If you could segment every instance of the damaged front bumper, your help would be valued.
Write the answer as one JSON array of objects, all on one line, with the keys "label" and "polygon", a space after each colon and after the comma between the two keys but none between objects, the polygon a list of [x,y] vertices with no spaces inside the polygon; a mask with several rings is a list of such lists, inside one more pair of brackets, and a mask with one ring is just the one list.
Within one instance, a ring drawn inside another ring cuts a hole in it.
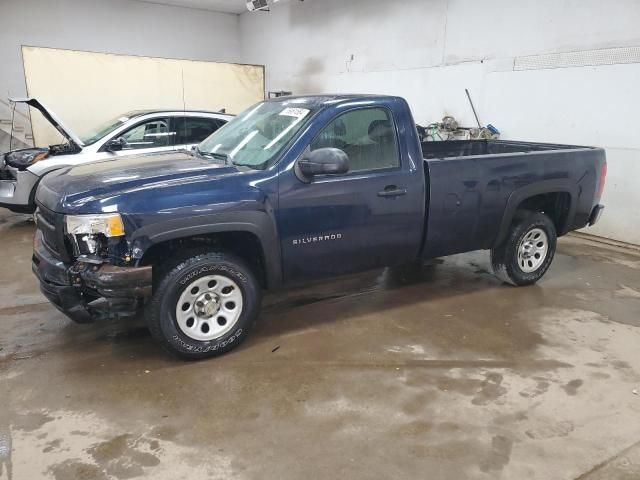
[{"label": "damaged front bumper", "polygon": [[44,244],[41,232],[38,230],[34,239],[34,251],[32,261],[32,270],[39,280],[42,293],[58,309],[75,321],[85,323],[97,318],[110,318],[134,315],[143,301],[152,294],[152,267],[120,267],[108,264],[96,265],[79,261],[72,264],[66,264],[53,256]]}]

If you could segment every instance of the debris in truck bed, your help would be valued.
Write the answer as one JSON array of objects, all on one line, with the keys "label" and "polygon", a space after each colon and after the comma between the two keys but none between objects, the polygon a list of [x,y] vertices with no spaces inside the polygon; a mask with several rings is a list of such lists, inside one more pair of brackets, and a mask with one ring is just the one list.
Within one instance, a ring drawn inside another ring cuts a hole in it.
[{"label": "debris in truck bed", "polygon": [[421,142],[434,141],[466,140],[487,139],[499,139],[500,133],[498,129],[489,123],[486,127],[461,127],[456,119],[452,116],[444,116],[440,122],[434,122],[426,126],[416,125],[420,138]]}]

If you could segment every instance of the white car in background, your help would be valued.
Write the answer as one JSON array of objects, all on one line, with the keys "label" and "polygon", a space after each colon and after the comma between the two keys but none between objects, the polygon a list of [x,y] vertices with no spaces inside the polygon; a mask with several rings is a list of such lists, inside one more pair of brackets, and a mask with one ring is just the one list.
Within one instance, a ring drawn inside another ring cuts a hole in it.
[{"label": "white car in background", "polygon": [[120,158],[124,156],[180,150],[189,150],[229,121],[234,116],[223,113],[199,111],[161,110],[143,110],[128,112],[83,134],[76,135],[69,129],[49,110],[35,98],[12,99],[13,103],[24,103],[39,110],[65,139],[64,143],[44,148],[30,148],[11,151],[2,155],[0,159],[0,206],[18,213],[32,213],[35,209],[34,199],[36,187],[43,176],[48,173],[65,167]]}]

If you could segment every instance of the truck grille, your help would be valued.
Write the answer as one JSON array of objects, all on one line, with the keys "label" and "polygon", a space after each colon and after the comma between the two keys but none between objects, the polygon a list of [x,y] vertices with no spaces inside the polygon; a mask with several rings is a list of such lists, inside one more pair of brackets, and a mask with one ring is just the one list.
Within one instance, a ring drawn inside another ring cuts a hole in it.
[{"label": "truck grille", "polygon": [[71,259],[64,232],[64,215],[52,211],[38,203],[38,207],[36,215],[37,228],[41,231],[44,243],[48,250],[56,257],[65,262],[69,262]]}]

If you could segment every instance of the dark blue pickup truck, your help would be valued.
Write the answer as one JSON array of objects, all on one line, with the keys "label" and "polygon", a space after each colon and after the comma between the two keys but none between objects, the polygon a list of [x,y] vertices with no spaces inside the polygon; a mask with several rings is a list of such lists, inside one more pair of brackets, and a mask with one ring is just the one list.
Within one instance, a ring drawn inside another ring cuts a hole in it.
[{"label": "dark blue pickup truck", "polygon": [[496,275],[514,285],[532,284],[544,275],[553,259],[557,237],[596,222],[604,208],[599,204],[606,175],[605,151],[598,148],[491,140],[420,143],[410,109],[404,99],[390,96],[326,95],[273,99],[253,106],[204,141],[192,152],[144,156],[77,167],[47,175],[38,187],[33,269],[47,298],[74,321],[87,322],[99,317],[134,314],[143,307],[152,334],[167,350],[188,358],[201,358],[229,351],[246,337],[260,310],[261,293],[295,283],[480,249],[488,249]]}]

